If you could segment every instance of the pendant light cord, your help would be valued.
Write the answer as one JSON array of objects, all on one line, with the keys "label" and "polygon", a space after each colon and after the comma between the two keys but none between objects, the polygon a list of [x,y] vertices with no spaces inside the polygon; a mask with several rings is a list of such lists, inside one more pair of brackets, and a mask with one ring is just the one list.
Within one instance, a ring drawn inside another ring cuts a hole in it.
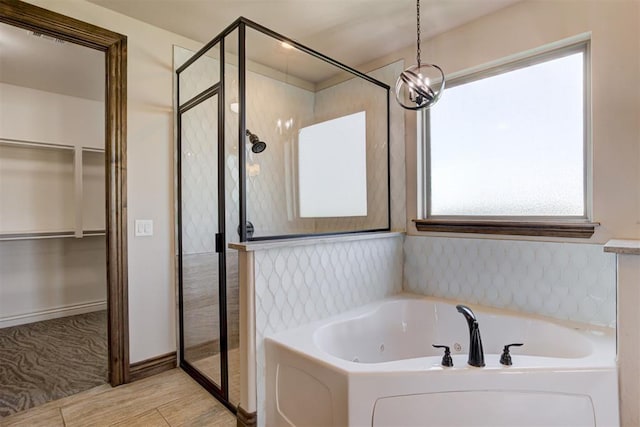
[{"label": "pendant light cord", "polygon": [[424,64],[421,63],[421,42],[420,19],[420,0],[416,0],[416,64],[409,67],[400,73],[396,82],[395,90],[396,100],[402,108],[414,111],[431,108],[440,98],[445,86],[445,76],[443,71],[439,66],[430,63]]},{"label": "pendant light cord", "polygon": [[420,38],[420,0],[416,0],[416,5],[417,27],[417,57],[416,55],[417,65],[419,69],[421,65],[421,59]]}]

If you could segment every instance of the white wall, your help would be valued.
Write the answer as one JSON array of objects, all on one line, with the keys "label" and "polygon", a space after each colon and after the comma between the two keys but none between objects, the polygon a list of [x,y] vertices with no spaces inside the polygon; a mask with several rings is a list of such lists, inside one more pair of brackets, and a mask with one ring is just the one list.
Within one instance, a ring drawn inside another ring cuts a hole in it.
[{"label": "white wall", "polygon": [[52,93],[4,83],[0,83],[0,137],[12,139],[86,147],[104,148],[104,104],[97,101]]},{"label": "white wall", "polygon": [[69,238],[38,240],[0,241],[0,328],[86,312],[106,309],[106,243],[103,235],[79,239]]},{"label": "white wall", "polygon": [[[176,350],[175,325],[175,302],[173,242],[173,91],[172,50],[174,43],[197,51],[201,44],[81,0],[30,0],[33,4],[128,36],[127,109],[127,136],[128,234],[130,363],[140,361]],[[153,237],[136,238],[133,233],[134,219],[153,219],[154,233]]]},{"label": "white wall", "polygon": [[[70,150],[44,150],[4,144],[0,145],[0,234],[12,232],[69,231],[75,228],[74,148],[90,147],[104,149],[104,106],[102,102],[0,83],[0,138],[31,142],[64,145]],[[85,153],[83,155],[83,209],[84,229],[104,229],[104,157],[102,153]]]}]

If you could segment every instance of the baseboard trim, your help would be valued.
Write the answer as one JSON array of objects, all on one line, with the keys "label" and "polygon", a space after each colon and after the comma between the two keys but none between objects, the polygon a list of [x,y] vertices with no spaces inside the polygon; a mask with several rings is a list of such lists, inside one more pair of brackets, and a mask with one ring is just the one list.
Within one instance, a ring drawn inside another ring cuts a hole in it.
[{"label": "baseboard trim", "polygon": [[246,411],[239,405],[237,407],[237,427],[257,427],[257,412],[250,413]]},{"label": "baseboard trim", "polygon": [[177,356],[176,352],[172,352],[163,355],[130,364],[129,371],[129,382],[136,381],[175,368],[177,365]]},{"label": "baseboard trim", "polygon": [[99,311],[108,309],[106,300],[102,300],[65,306],[42,310],[35,312],[22,314],[0,318],[0,328],[4,328],[42,321],[92,312]]}]

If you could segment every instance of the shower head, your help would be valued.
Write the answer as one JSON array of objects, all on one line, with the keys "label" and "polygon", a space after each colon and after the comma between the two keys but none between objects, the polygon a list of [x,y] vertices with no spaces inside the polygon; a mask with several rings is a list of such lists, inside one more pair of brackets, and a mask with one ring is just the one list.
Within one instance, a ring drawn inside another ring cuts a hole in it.
[{"label": "shower head", "polygon": [[262,141],[259,141],[255,143],[254,142],[251,149],[253,153],[259,153],[263,152],[266,148],[266,143]]},{"label": "shower head", "polygon": [[254,134],[248,129],[247,128],[246,133],[246,134],[249,138],[249,140],[252,146],[251,149],[252,152],[257,154],[263,152],[266,148],[266,143],[260,140],[258,136]]}]

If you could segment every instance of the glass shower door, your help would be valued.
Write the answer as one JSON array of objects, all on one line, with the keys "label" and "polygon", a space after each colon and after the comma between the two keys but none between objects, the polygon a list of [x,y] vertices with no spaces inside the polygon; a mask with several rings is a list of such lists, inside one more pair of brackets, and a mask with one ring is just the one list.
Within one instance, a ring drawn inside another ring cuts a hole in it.
[{"label": "glass shower door", "polygon": [[181,353],[181,367],[210,391],[223,400],[228,400],[226,340],[226,276],[224,245],[224,216],[220,217],[221,205],[225,201],[219,197],[219,151],[220,133],[218,127],[219,113],[219,94],[215,86],[196,102],[181,108],[179,119],[179,148],[180,152],[179,173],[179,241],[181,325],[180,331]]}]

